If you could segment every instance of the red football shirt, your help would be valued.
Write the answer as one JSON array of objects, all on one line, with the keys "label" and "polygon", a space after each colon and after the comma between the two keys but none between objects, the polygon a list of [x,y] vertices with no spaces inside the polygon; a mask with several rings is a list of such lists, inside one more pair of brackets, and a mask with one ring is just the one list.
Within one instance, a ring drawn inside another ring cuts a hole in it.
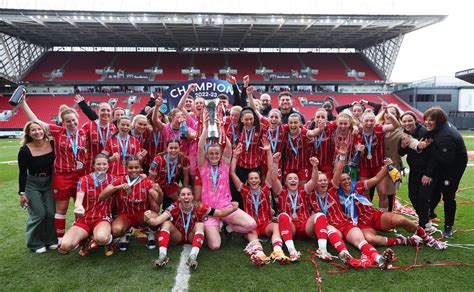
[{"label": "red football shirt", "polygon": [[66,128],[51,124],[49,126],[51,135],[54,140],[55,155],[54,172],[57,173],[64,173],[78,171],[77,163],[83,164],[81,169],[84,169],[86,161],[87,161],[86,156],[87,136],[82,129],[77,129],[77,154],[75,157],[73,150],[73,144],[76,145],[76,133],[73,133],[68,136]]},{"label": "red football shirt", "polygon": [[84,198],[82,204],[85,210],[85,215],[79,218],[79,220],[87,224],[93,223],[95,220],[101,219],[110,218],[111,209],[113,200],[111,197],[104,201],[99,201],[99,195],[107,185],[111,184],[115,181],[115,177],[109,174],[105,174],[105,179],[101,181],[98,180],[94,177],[95,173],[91,173],[87,175],[82,177],[78,180],[77,192],[84,192]]}]

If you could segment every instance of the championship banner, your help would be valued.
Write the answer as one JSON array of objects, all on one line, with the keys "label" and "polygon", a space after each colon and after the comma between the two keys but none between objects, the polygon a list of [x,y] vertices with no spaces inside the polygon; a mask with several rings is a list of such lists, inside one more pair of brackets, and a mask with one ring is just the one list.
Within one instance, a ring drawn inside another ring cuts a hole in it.
[{"label": "championship banner", "polygon": [[167,90],[163,92],[163,99],[166,100],[169,107],[169,109],[176,107],[179,101],[186,91],[190,83],[196,83],[197,87],[194,91],[190,93],[190,96],[194,98],[200,97],[206,100],[213,99],[217,98],[218,95],[223,94],[227,95],[229,99],[229,103],[232,104],[233,102],[233,92],[232,85],[225,80],[209,79],[199,79],[195,80],[191,80],[180,83],[170,86]]}]

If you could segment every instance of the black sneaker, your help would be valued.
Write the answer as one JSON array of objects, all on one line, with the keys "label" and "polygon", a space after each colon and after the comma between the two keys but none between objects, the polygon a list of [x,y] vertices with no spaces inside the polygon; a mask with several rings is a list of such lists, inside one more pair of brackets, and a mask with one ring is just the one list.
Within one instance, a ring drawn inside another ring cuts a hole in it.
[{"label": "black sneaker", "polygon": [[127,242],[120,242],[119,245],[119,249],[122,251],[127,251],[129,247],[129,243]]},{"label": "black sneaker", "polygon": [[151,240],[147,240],[146,245],[147,248],[150,249],[155,249],[156,247],[156,240],[152,239]]},{"label": "black sneaker", "polygon": [[453,236],[452,226],[446,226],[443,232],[443,237],[448,238],[452,238]]}]

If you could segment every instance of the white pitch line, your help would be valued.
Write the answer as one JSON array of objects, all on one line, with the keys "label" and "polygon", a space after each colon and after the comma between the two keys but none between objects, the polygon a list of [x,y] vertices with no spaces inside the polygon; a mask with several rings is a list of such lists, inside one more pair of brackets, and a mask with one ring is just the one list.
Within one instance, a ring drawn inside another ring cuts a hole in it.
[{"label": "white pitch line", "polygon": [[15,161],[4,161],[0,162],[0,164],[7,164],[12,165],[17,164],[17,160],[13,160]]},{"label": "white pitch line", "polygon": [[189,286],[190,270],[186,263],[187,260],[189,256],[192,246],[188,244],[183,245],[183,250],[180,257],[180,260],[175,280],[175,284],[171,291],[176,292],[187,291],[189,290]]}]

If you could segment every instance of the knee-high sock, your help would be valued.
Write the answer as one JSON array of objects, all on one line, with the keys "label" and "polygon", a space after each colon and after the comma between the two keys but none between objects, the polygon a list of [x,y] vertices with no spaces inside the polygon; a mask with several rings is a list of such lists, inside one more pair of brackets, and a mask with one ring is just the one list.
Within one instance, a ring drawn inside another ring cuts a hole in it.
[{"label": "knee-high sock", "polygon": [[204,238],[204,233],[200,232],[196,232],[193,238],[192,247],[192,251],[191,249],[190,255],[195,255],[197,256],[203,244]]},{"label": "knee-high sock", "polygon": [[286,246],[290,253],[295,251],[296,250],[294,246],[293,239],[291,223],[291,220],[287,213],[283,213],[278,216],[278,221],[280,233],[283,240]]},{"label": "knee-high sock", "polygon": [[380,255],[374,247],[366,241],[365,240],[361,242],[360,242],[358,246],[359,250],[361,250],[362,253],[371,259],[375,260],[373,261],[377,261],[377,260]]},{"label": "knee-high sock", "polygon": [[315,235],[318,241],[318,247],[321,249],[327,249],[327,236],[328,238],[327,229],[327,221],[325,216],[321,213],[314,218],[314,229]]},{"label": "knee-high sock", "polygon": [[328,233],[328,237],[331,244],[339,253],[343,251],[347,251],[347,248],[344,242],[337,232],[333,230],[329,230]]},{"label": "knee-high sock", "polygon": [[166,253],[170,238],[170,234],[169,230],[163,229],[159,232],[158,244],[159,242],[159,252],[162,253]]},{"label": "knee-high sock", "polygon": [[62,238],[64,236],[65,232],[66,219],[66,215],[56,213],[55,215],[54,222],[56,229],[56,234],[58,238]]}]

